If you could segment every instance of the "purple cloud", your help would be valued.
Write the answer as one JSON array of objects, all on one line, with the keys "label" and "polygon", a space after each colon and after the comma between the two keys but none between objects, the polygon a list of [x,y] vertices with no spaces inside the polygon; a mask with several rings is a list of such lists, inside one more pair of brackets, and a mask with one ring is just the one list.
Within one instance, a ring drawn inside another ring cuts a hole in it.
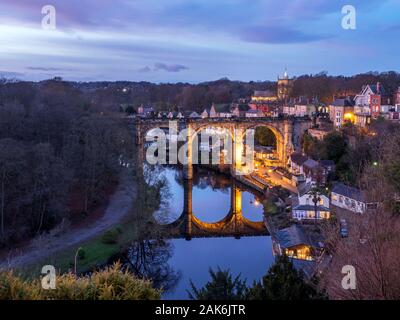
[{"label": "purple cloud", "polygon": [[179,72],[184,70],[188,70],[189,68],[183,65],[176,64],[168,65],[164,63],[155,63],[154,68],[155,71],[161,70],[169,72]]}]

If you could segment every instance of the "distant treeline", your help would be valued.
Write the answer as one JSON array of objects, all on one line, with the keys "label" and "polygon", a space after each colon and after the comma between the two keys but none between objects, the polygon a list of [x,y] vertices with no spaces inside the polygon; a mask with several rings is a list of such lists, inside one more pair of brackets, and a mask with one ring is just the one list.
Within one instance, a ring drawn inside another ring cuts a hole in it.
[{"label": "distant treeline", "polygon": [[[80,96],[85,97],[87,103],[98,110],[105,111],[120,111],[121,106],[125,108],[130,106],[136,108],[142,104],[152,105],[158,110],[166,110],[175,109],[180,106],[187,110],[202,111],[205,107],[209,108],[212,103],[228,103],[236,101],[240,98],[249,98],[255,90],[267,90],[276,91],[276,81],[252,82],[233,81],[224,78],[219,80],[196,84],[182,83],[174,83],[156,84],[148,82],[131,82],[127,81],[109,82],[70,82]],[[381,82],[389,93],[394,92],[400,85],[400,73],[392,71],[383,73],[371,72],[348,77],[342,76],[330,76],[325,72],[312,75],[304,75],[297,77],[294,86],[293,97],[306,96],[310,98],[317,97],[321,102],[330,103],[334,95],[339,96],[355,95],[361,91],[363,85]],[[43,82],[31,84],[41,87]]]}]

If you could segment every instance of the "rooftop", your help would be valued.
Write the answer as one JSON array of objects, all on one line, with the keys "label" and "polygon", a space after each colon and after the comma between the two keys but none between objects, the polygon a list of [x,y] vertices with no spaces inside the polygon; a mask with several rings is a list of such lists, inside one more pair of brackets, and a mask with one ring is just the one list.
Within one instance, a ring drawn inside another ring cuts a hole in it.
[{"label": "rooftop", "polygon": [[316,161],[312,159],[307,159],[309,160],[305,161],[303,165],[311,169],[317,168],[319,165],[320,164]]},{"label": "rooftop", "polygon": [[254,95],[252,96],[257,97],[274,97],[277,95],[270,90],[266,90],[264,91],[254,91]]},{"label": "rooftop", "polygon": [[280,230],[276,233],[276,237],[279,244],[282,248],[288,248],[300,245],[307,245],[312,246],[312,242],[300,226],[296,225],[293,225],[289,227],[281,230]]},{"label": "rooftop", "polygon": [[332,106],[343,107],[351,107],[355,105],[355,104],[354,100],[349,97],[345,98],[337,98],[332,102]]},{"label": "rooftop", "polygon": [[331,191],[337,194],[342,195],[351,199],[353,199],[357,201],[363,202],[365,199],[364,193],[359,189],[348,186],[342,183],[336,183]]},{"label": "rooftop", "polygon": [[290,157],[292,162],[298,165],[302,165],[307,161],[308,157],[300,153],[293,153]]}]

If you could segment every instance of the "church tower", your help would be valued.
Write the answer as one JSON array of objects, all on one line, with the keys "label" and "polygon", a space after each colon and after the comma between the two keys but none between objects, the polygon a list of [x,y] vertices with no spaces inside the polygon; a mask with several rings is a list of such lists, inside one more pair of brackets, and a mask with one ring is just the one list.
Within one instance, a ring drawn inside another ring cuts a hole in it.
[{"label": "church tower", "polygon": [[278,76],[277,93],[278,99],[282,101],[287,101],[291,97],[293,90],[294,82],[294,78],[289,78],[286,68],[283,77]]}]

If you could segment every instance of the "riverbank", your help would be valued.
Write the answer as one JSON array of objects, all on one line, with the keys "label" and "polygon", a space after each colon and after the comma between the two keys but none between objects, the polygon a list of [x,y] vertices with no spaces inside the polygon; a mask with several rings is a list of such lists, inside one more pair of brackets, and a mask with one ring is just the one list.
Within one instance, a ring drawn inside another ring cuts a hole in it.
[{"label": "riverbank", "polygon": [[[84,244],[90,247],[86,252],[90,258],[95,259],[98,254],[105,256],[112,255],[113,250],[118,249],[111,246],[107,248],[102,247],[99,243],[99,239],[107,230],[111,229],[121,223],[131,210],[137,195],[137,191],[136,184],[131,174],[130,170],[126,169],[120,174],[120,181],[117,190],[111,198],[108,206],[103,215],[98,220],[87,226],[64,230],[63,232],[41,236],[32,240],[29,245],[17,251],[11,251],[6,259],[0,263],[0,269],[11,269],[28,270],[39,264],[44,263],[50,264],[55,261],[64,261],[64,256],[69,255],[68,261],[73,260],[75,254],[70,257],[71,253],[76,251],[76,246]],[[58,269],[63,269],[66,267],[64,262],[54,266]]]}]

